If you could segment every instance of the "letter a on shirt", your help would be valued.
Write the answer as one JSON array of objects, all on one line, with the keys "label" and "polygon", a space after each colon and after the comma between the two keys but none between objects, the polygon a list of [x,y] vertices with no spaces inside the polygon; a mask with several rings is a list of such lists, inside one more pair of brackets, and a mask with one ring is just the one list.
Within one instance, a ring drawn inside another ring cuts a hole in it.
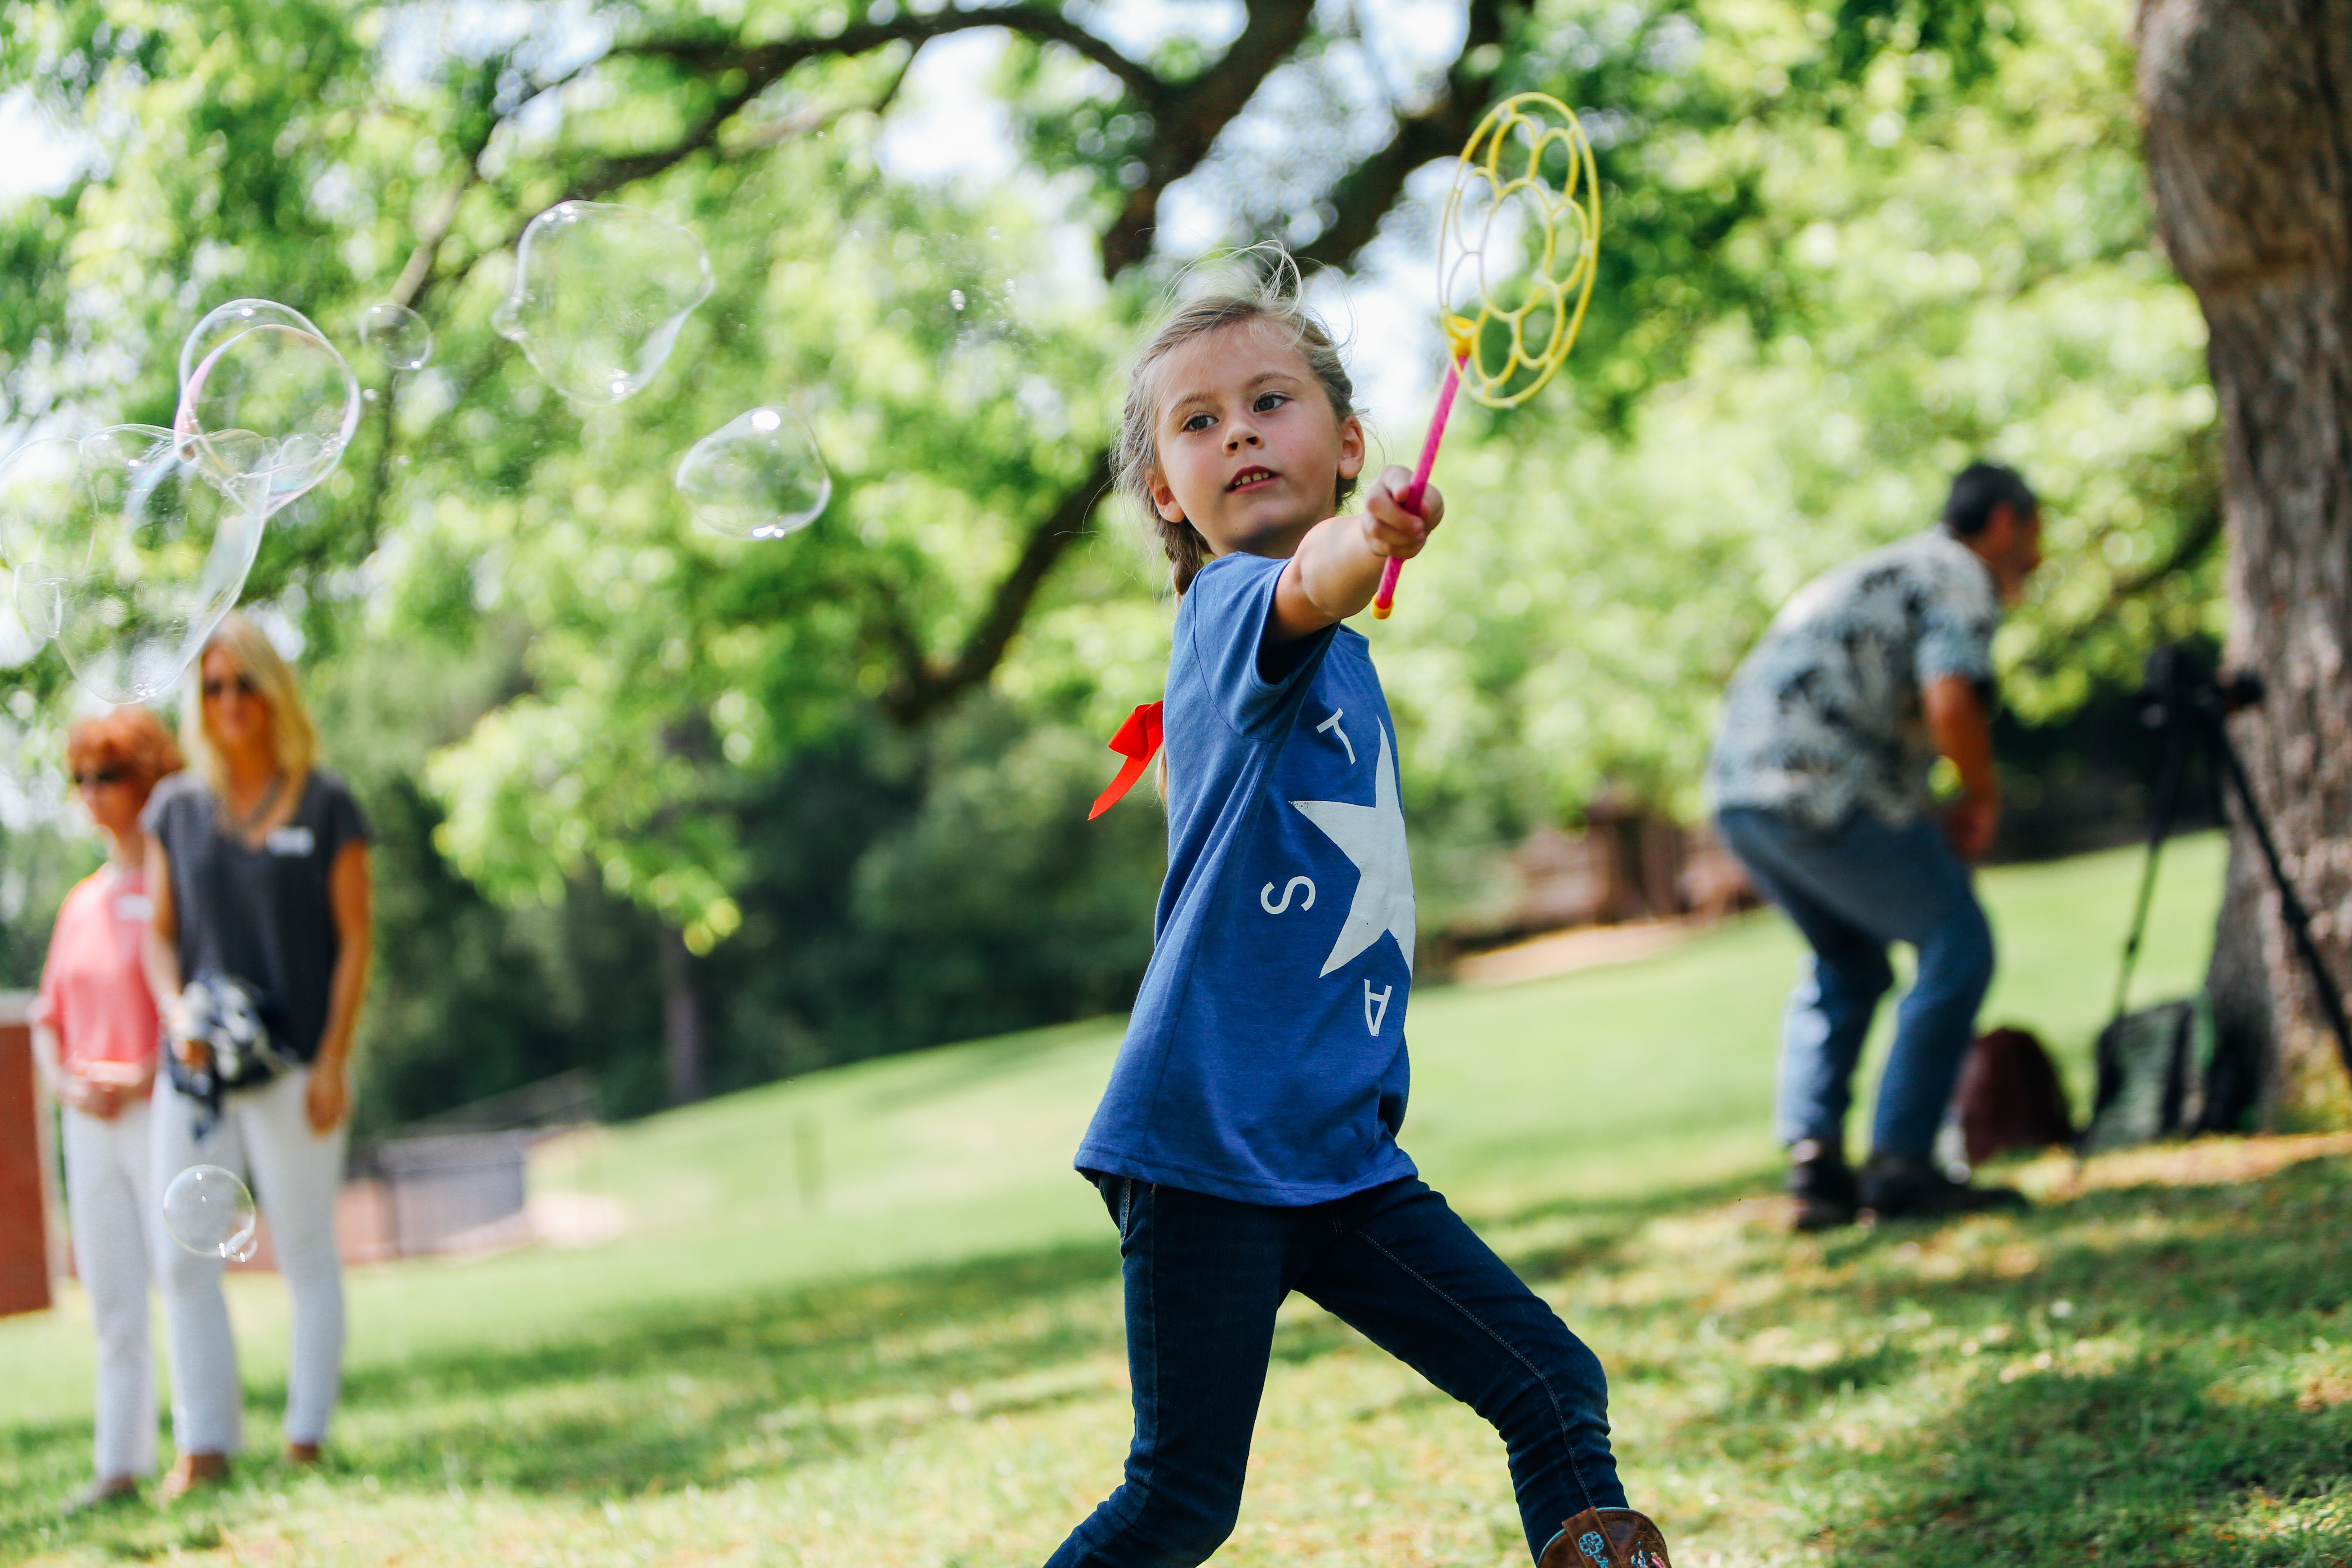
[{"label": "letter a on shirt", "polygon": [[1319,1203],[1414,1173],[1397,1141],[1410,1083],[1404,1033],[1415,933],[1413,893],[1398,785],[1395,734],[1364,637],[1337,626],[1279,649],[1279,668],[1262,668],[1259,650],[1283,561],[1234,553],[1204,567],[1179,607],[1163,717],[1169,768],[1170,869],[1158,904],[1155,949],[1107,1093],[1076,1159],[1077,1166],[1264,1205]]}]

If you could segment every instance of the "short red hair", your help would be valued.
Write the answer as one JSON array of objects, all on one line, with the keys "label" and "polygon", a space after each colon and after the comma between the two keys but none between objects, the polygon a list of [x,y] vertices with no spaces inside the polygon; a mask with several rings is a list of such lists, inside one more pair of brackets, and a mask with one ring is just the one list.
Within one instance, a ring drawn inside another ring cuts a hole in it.
[{"label": "short red hair", "polygon": [[110,765],[125,770],[128,783],[142,800],[159,780],[184,766],[179,748],[159,717],[143,706],[129,705],[77,721],[68,731],[66,749],[68,769],[77,775]]}]

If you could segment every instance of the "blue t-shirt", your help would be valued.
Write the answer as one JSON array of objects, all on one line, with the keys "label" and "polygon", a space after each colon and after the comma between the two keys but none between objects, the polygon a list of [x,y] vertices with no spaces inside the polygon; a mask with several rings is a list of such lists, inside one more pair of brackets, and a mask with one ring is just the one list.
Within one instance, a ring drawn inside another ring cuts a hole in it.
[{"label": "blue t-shirt", "polygon": [[1156,946],[1105,1096],[1076,1158],[1076,1166],[1250,1203],[1292,1206],[1326,1202],[1416,1173],[1395,1138],[1404,1115],[1409,1073],[1404,1031],[1415,925],[1391,722],[1364,637],[1337,626],[1285,649],[1282,679],[1265,679],[1258,653],[1284,561],[1238,553],[1213,561],[1194,580],[1177,614],[1162,724],[1169,767],[1170,867],[1156,912]]}]

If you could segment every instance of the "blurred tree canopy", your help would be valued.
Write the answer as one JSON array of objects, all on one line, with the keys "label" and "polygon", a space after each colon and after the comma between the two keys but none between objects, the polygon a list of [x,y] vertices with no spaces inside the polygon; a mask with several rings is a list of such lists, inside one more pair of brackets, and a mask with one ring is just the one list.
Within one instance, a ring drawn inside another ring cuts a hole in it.
[{"label": "blurred tree canopy", "polygon": [[[666,1092],[655,1036],[671,1035],[668,1093],[749,1081],[827,1060],[1124,1005],[1148,952],[1159,821],[1139,805],[1085,825],[1117,720],[1160,689],[1169,616],[1158,571],[1104,489],[1121,355],[1193,256],[1267,237],[1324,268],[1316,296],[1390,363],[1440,353],[1422,300],[1447,162],[1490,100],[1539,88],[1579,108],[1599,149],[1606,228],[1595,308],[1562,385],[1521,412],[1465,421],[1439,471],[1454,521],[1379,633],[1424,858],[1571,818],[1609,783],[1686,815],[1721,683],[1779,603],[1812,572],[1929,521],[1949,472],[1978,453],[2019,464],[2047,497],[2053,568],[2000,646],[2011,700],[2031,716],[2061,715],[2158,638],[2216,626],[2214,418],[2196,308],[2151,246],[2120,16],[2091,0],[1951,5],[1776,0],[1212,0],[980,6],[819,0],[358,5],[306,0],[37,0],[0,10],[0,92],[34,106],[83,162],[63,190],[0,205],[0,434],[170,420],[178,342],[205,309],[245,294],[293,303],[342,341],[372,301],[412,304],[439,335],[432,366],[396,377],[353,356],[372,399],[343,469],[274,524],[247,595],[302,643],[338,762],[375,811],[385,863],[385,973],[367,1024],[380,1116],[434,1109],[585,1058],[635,1107]],[[567,196],[629,202],[694,229],[719,280],[651,388],[610,410],[566,405],[488,324],[530,217]],[[734,543],[690,529],[668,478],[685,447],[752,405],[782,402],[809,417],[834,469],[831,510],[785,542]],[[22,674],[29,722],[74,700],[52,654]],[[1404,452],[1425,411],[1400,401],[1375,433]]]}]

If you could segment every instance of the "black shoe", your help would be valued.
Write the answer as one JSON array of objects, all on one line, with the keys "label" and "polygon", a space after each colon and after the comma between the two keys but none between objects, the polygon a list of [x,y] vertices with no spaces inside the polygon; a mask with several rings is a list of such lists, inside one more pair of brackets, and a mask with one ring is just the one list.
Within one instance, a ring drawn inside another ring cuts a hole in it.
[{"label": "black shoe", "polygon": [[1856,1217],[1859,1200],[1857,1180],[1841,1148],[1822,1141],[1808,1139],[1790,1146],[1791,1164],[1786,1186],[1796,1201],[1793,1226],[1798,1232],[1811,1232],[1852,1224]]},{"label": "black shoe", "polygon": [[1874,1152],[1860,1173],[1860,1204],[1881,1219],[1939,1218],[1985,1212],[2022,1212],[2032,1206],[2021,1194],[2006,1186],[1979,1187],[1950,1178],[1926,1159]]}]

